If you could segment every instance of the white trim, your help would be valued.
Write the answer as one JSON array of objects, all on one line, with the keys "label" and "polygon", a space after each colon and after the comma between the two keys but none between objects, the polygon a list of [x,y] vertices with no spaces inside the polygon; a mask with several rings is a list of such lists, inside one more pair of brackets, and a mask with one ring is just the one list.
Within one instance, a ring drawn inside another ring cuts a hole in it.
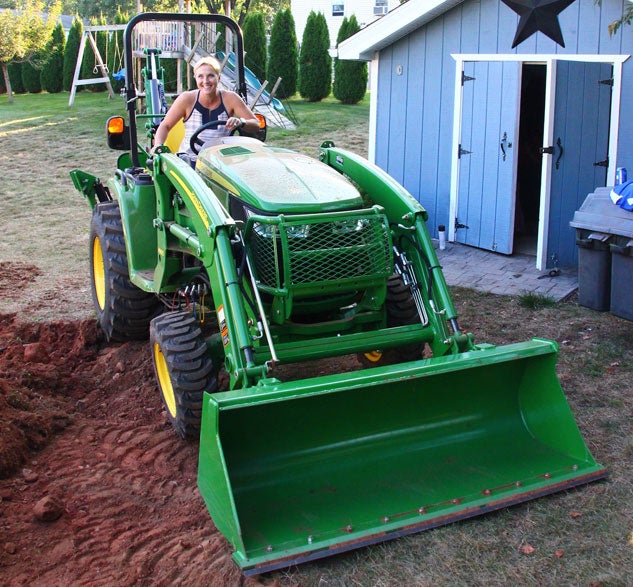
[{"label": "white trim", "polygon": [[[460,142],[462,103],[462,93],[461,78],[464,62],[509,61],[539,63],[546,65],[547,69],[545,105],[544,135],[543,140],[545,145],[553,144],[553,138],[556,61],[569,61],[603,63],[611,63],[613,67],[613,81],[609,135],[609,166],[607,170],[607,186],[614,183],[617,154],[622,84],[622,75],[623,63],[631,57],[627,54],[617,55],[582,54],[574,55],[544,54],[455,54],[450,55],[454,59],[456,68],[452,149],[449,212],[449,220],[448,241],[455,241],[455,232],[454,223],[458,207],[459,163],[457,154]],[[541,270],[546,266],[547,238],[549,222],[551,175],[551,159],[543,157],[543,161],[536,262],[536,269]]]},{"label": "white trim", "polygon": [[609,165],[607,173],[607,185],[615,185],[615,177],[618,147],[618,139],[620,120],[620,110],[622,86],[622,74],[623,64],[626,59],[613,63],[613,80],[611,110],[611,124],[609,138]]},{"label": "white trim", "polygon": [[368,149],[368,160],[375,164],[376,152],[376,134],[377,122],[378,100],[378,88],[379,64],[380,54],[376,52],[373,59],[369,64],[370,86],[369,130]]},{"label": "white trim", "polygon": [[513,143],[515,143],[514,153],[512,156],[512,171],[510,188],[512,201],[511,200],[510,213],[511,217],[510,226],[509,250],[511,255],[513,253],[515,240],[514,222],[516,217],[518,172],[519,153],[518,140],[520,129],[520,119],[521,95],[523,86],[522,75],[522,63],[517,62],[514,66],[516,80],[516,84],[514,91],[518,101],[514,110],[514,118],[513,122],[514,130]]},{"label": "white trim", "polygon": [[[552,173],[552,158],[543,156],[541,172],[541,188],[539,198],[540,203],[539,210],[539,219],[537,237],[536,269],[540,271],[547,267],[547,236],[549,228],[550,196]],[[556,86],[556,74],[557,64],[556,60],[551,59],[546,62],[545,105],[543,135],[543,145],[554,145],[554,118]]]},{"label": "white trim", "polygon": [[448,240],[452,243],[455,239],[455,220],[457,216],[457,212],[459,177],[459,159],[458,152],[461,139],[461,125],[463,102],[463,95],[462,76],[464,61],[458,56],[453,56],[456,60],[454,100],[453,127],[453,133],[451,163],[449,210],[448,233]]},{"label": "white trim", "polygon": [[102,25],[88,26],[84,27],[84,31],[95,32],[103,31],[107,32],[111,32],[120,30],[124,30],[128,27],[125,23],[120,25]]},{"label": "white trim", "polygon": [[520,54],[516,53],[508,54],[476,54],[450,54],[454,59],[464,61],[507,61],[536,62],[543,63],[551,60],[568,61],[597,62],[624,62],[631,56],[623,54]]}]

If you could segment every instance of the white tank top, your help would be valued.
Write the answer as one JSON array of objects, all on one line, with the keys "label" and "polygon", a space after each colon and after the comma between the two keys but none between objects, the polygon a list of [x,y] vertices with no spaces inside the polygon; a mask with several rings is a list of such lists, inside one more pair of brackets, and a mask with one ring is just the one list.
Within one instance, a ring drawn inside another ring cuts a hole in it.
[{"label": "white tank top", "polygon": [[[193,154],[190,148],[190,139],[198,128],[202,125],[214,120],[225,121],[229,118],[228,113],[224,105],[221,92],[219,91],[220,103],[216,108],[212,109],[206,108],[199,103],[199,90],[193,108],[188,118],[184,119],[185,133],[179,151]],[[229,135],[228,131],[225,126],[220,125],[216,128],[203,131],[199,136],[205,143]]]}]

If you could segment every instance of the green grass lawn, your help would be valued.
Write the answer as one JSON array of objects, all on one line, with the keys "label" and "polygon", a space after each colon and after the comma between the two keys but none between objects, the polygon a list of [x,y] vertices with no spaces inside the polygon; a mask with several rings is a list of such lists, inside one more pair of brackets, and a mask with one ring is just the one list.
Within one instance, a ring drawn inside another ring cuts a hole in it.
[{"label": "green grass lawn", "polygon": [[[109,115],[126,115],[123,97],[109,98],[107,92],[77,92],[73,106],[69,106],[69,93],[15,95],[14,103],[8,104],[6,95],[0,95],[0,140],[3,147],[0,157],[3,179],[0,185],[0,205],[2,212],[0,220],[0,260],[37,265],[40,273],[36,277],[40,297],[30,304],[29,314],[35,320],[48,320],[53,314],[58,318],[80,317],[92,314],[92,304],[87,286],[87,239],[91,212],[87,202],[74,188],[69,176],[70,169],[78,168],[100,177],[105,182],[114,172],[119,152],[111,150],[106,145],[105,124]],[[366,155],[369,97],[357,106],[346,106],[331,98],[319,103],[307,103],[299,98],[288,101],[299,122],[296,130],[288,131],[271,127],[267,142],[298,150],[315,157],[323,140],[333,140],[339,145]],[[0,302],[0,312],[14,311],[22,305],[23,298],[11,299],[5,296]],[[67,293],[67,297],[58,295],[59,289]]]}]

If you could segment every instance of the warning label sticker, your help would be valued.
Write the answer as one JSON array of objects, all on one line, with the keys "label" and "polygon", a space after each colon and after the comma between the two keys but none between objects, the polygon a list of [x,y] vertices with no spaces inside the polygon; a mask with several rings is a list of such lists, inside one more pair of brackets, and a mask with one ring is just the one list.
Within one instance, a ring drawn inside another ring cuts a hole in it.
[{"label": "warning label sticker", "polygon": [[227,346],[229,342],[229,337],[227,323],[225,317],[224,310],[223,306],[219,306],[217,310],[218,317],[219,321],[219,325],[223,343],[224,346]]}]

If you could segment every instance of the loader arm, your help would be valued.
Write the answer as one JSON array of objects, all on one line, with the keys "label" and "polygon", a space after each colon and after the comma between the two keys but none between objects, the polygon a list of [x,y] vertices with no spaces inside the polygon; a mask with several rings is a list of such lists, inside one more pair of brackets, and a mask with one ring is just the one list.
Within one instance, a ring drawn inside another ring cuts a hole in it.
[{"label": "loader arm", "polygon": [[[156,292],[169,290],[168,285],[174,276],[178,277],[179,267],[170,264],[169,251],[186,249],[190,254],[202,262],[209,276],[214,304],[219,324],[227,329],[223,340],[226,370],[231,377],[231,388],[249,386],[266,375],[266,365],[256,365],[253,359],[255,333],[249,325],[253,323],[253,315],[244,301],[231,242],[236,234],[236,225],[224,207],[196,172],[178,157],[165,150],[155,156],[153,164],[156,189],[157,215],[153,222],[157,232],[158,261],[154,275],[153,287]],[[177,201],[181,201],[184,212],[177,214]]]}]

